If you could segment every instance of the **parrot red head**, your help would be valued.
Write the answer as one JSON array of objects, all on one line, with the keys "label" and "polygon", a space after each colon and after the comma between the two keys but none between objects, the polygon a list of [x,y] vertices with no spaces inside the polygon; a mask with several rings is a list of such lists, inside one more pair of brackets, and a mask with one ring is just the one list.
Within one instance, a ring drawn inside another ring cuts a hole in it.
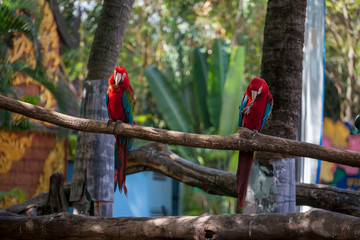
[{"label": "parrot red head", "polygon": [[257,98],[261,96],[268,97],[269,93],[269,88],[265,80],[260,78],[253,78],[247,88],[246,95],[253,101]]},{"label": "parrot red head", "polygon": [[109,79],[108,84],[109,82],[109,86],[115,85],[123,88],[124,88],[130,85],[128,74],[125,68],[121,66],[119,66],[115,68],[114,72]]}]

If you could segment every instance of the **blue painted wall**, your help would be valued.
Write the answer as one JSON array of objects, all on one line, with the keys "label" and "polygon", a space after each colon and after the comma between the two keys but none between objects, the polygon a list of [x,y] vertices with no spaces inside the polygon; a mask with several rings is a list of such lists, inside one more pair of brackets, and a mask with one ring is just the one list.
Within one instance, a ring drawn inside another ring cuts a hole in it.
[{"label": "blue painted wall", "polygon": [[[126,179],[126,184],[128,191],[127,197],[117,189],[114,195],[113,217],[128,216],[147,217],[154,216],[177,215],[181,214],[180,208],[181,208],[179,193],[181,189],[179,183],[179,182],[160,174],[152,172],[142,172],[134,174],[128,175]],[[68,163],[67,181],[71,181],[73,170],[73,161]],[[71,208],[69,212],[73,212]]]}]

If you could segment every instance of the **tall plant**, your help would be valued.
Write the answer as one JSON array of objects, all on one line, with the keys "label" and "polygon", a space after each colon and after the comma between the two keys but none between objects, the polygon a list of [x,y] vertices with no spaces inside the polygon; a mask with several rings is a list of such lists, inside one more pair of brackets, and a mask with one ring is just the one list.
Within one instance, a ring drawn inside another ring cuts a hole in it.
[{"label": "tall plant", "polygon": [[[241,46],[235,46],[231,51],[230,42],[224,40],[216,39],[209,50],[204,47],[198,47],[193,50],[192,59],[192,75],[191,84],[187,92],[191,94],[183,94],[186,92],[175,82],[171,82],[172,77],[165,74],[170,71],[162,72],[154,65],[149,66],[145,71],[145,75],[148,81],[151,93],[155,100],[158,109],[170,129],[186,132],[192,132],[210,134],[231,134],[237,131],[238,113],[238,108],[243,94],[247,85],[243,78],[245,61],[245,48]],[[205,149],[197,149],[181,147],[174,147],[179,153],[188,159],[192,159],[200,164],[215,168],[226,169],[232,171],[236,171],[236,164],[229,164],[231,159],[236,160],[237,153],[226,151],[217,151]],[[206,197],[213,207],[212,213],[221,212],[219,208],[223,205],[231,205],[232,200],[223,201],[219,198],[214,199],[203,192],[202,198]],[[196,189],[192,190],[187,190],[188,194],[193,194],[195,198],[201,195]],[[191,203],[193,207],[195,203]]]}]

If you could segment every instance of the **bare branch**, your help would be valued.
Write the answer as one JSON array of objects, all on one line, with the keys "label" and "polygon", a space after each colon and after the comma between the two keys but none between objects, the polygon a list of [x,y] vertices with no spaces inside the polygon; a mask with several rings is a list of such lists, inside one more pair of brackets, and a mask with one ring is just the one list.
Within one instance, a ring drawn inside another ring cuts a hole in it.
[{"label": "bare branch", "polygon": [[7,239],[129,239],[293,239],[360,239],[360,218],[322,210],[315,209],[304,213],[277,214],[239,215],[192,216],[166,217],[129,217],[113,218],[91,217],[66,213],[61,213],[37,217],[20,217],[0,216],[0,239]]},{"label": "bare branch", "polygon": [[253,132],[245,128],[240,128],[238,133],[230,135],[206,135],[180,132],[123,123],[114,129],[114,123],[107,127],[107,122],[73,117],[20,101],[8,98],[0,95],[0,108],[24,115],[29,117],[48,122],[64,127],[80,131],[99,133],[112,134],[171,144],[202,148],[229,150],[261,151],[277,153],[281,154],[282,156],[286,155],[303,156],[356,167],[360,167],[360,153],[339,149],[325,147],[313,144],[260,134],[253,136]]}]

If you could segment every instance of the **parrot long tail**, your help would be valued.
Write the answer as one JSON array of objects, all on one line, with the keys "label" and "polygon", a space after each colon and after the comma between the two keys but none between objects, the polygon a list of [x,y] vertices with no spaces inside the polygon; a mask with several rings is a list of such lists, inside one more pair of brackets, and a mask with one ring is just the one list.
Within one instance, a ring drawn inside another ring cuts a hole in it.
[{"label": "parrot long tail", "polygon": [[124,188],[124,192],[126,196],[127,194],[127,189],[125,184],[126,180],[127,157],[127,144],[126,142],[124,146],[121,142],[120,137],[116,136],[115,160],[116,166],[116,171],[114,176],[115,184],[115,191],[116,189],[116,183],[118,184],[120,193]]},{"label": "parrot long tail", "polygon": [[252,162],[254,152],[250,151],[249,152],[241,151],[239,153],[238,165],[237,174],[236,172],[237,182],[238,203],[239,211],[242,212],[243,210],[244,204],[248,183],[248,181],[250,173]]}]

